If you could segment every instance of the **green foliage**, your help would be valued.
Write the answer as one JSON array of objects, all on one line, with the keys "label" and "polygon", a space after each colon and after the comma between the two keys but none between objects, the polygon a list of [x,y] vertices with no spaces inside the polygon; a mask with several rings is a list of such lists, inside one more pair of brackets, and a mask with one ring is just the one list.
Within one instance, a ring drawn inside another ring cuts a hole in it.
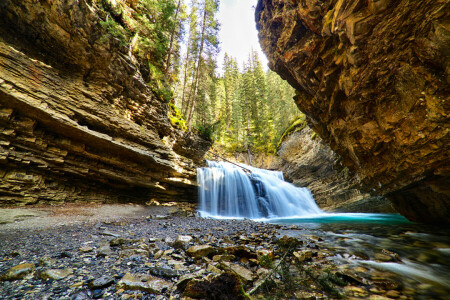
[{"label": "green foliage", "polygon": [[185,120],[178,108],[176,107],[174,103],[170,102],[169,101],[170,112],[169,119],[172,125],[176,127],[178,127],[184,131],[187,131],[186,121]]},{"label": "green foliage", "polygon": [[153,91],[160,100],[167,103],[173,98],[172,92],[169,87],[170,79],[177,77],[167,72],[170,66],[165,65],[171,62],[168,58],[169,51],[174,52],[173,56],[177,57],[176,53],[179,49],[178,38],[173,38],[173,36],[178,36],[183,32],[179,17],[183,14],[176,14],[177,6],[179,0],[167,0],[163,1],[155,0],[142,0],[130,1],[118,0],[114,1],[108,0],[97,0],[97,6],[99,9],[99,14],[102,18],[99,22],[102,27],[105,28],[107,33],[101,38],[101,42],[106,42],[113,38],[119,40],[121,46],[127,46],[136,56],[141,64],[146,64],[148,67],[148,75],[146,79]]},{"label": "green foliage", "polygon": [[102,41],[105,41],[111,37],[115,38],[119,40],[121,45],[123,46],[127,44],[127,34],[125,30],[112,18],[111,17],[107,17],[105,21],[100,21],[100,25],[107,30],[108,34],[106,36],[102,37]]},{"label": "green foliage", "polygon": [[272,258],[268,255],[263,255],[259,257],[258,261],[260,266],[266,268],[270,269],[274,267],[274,264]]},{"label": "green foliage", "polygon": [[[269,154],[275,153],[277,144],[290,120],[298,114],[298,109],[292,99],[295,93],[293,88],[272,71],[265,72],[257,53],[253,51],[240,71],[237,60],[225,53],[222,71],[219,75],[217,69],[216,54],[218,50],[217,34],[219,25],[215,17],[218,7],[218,0],[190,0],[190,6],[188,38],[181,75],[175,92],[177,106],[181,108],[182,113],[190,124],[205,136],[226,148],[229,152],[240,151],[264,152]],[[212,129],[209,124],[216,124]]]},{"label": "green foliage", "polygon": [[291,121],[289,125],[284,131],[280,139],[277,144],[277,148],[278,150],[285,138],[294,133],[303,130],[307,124],[305,120],[305,116],[302,114],[295,119]]},{"label": "green foliage", "polygon": [[214,134],[217,128],[217,126],[218,122],[210,124],[198,124],[194,125],[194,127],[198,134],[205,139],[210,141],[214,141]]}]

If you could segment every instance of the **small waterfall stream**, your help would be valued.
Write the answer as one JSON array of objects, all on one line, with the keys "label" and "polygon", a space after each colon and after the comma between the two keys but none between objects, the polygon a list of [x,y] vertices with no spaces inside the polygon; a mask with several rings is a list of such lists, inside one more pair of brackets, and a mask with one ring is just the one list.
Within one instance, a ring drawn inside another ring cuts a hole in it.
[{"label": "small waterfall stream", "polygon": [[[450,274],[448,229],[412,223],[406,220],[403,216],[396,214],[358,213],[325,213],[317,205],[308,189],[296,187],[284,181],[282,172],[263,170],[244,165],[237,166],[226,162],[207,161],[208,167],[196,169],[199,186],[199,212],[202,217],[225,218],[246,218],[273,223],[299,226],[299,230],[281,229],[280,235],[313,235],[321,237],[321,247],[333,249],[335,256],[331,259],[352,269],[357,267],[372,268],[382,272],[388,272],[397,281],[414,290],[419,285],[423,295],[432,295],[428,299],[439,299],[443,295],[447,298],[450,285]],[[376,256],[388,249],[401,257],[401,261],[379,261]],[[362,253],[363,259],[351,253]]]},{"label": "small waterfall stream", "polygon": [[[304,217],[323,213],[314,200],[309,190],[305,188],[299,188],[285,181],[282,172],[265,170],[242,165],[243,169],[228,162],[207,161],[209,167],[197,168],[197,178],[199,185],[199,211],[202,216],[243,218],[258,219],[267,218]],[[246,171],[250,169],[251,173]]]}]

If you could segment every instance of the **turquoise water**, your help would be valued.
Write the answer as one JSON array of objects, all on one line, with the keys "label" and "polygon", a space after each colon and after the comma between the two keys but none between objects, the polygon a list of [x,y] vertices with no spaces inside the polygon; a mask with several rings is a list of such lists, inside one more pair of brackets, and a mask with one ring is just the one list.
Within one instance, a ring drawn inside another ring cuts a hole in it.
[{"label": "turquoise water", "polygon": [[[199,214],[203,217],[222,219],[251,219],[255,221],[279,224],[279,236],[288,235],[301,239],[306,236],[314,237],[314,248],[327,253],[327,257],[341,267],[346,266],[347,270],[353,270],[357,267],[363,267],[372,270],[361,275],[361,280],[368,276],[367,280],[371,279],[373,271],[383,272],[383,277],[399,283],[402,289],[409,290],[415,299],[449,299],[450,291],[450,229],[445,226],[433,226],[411,222],[399,214],[355,213],[326,213],[319,208],[308,190],[296,187],[284,181],[281,173],[262,170],[243,165],[239,167],[227,163],[209,162],[209,168],[198,168],[199,194]],[[387,252],[397,256],[394,261],[384,261],[380,258]],[[249,175],[244,169],[252,172]]]},{"label": "turquoise water", "polygon": [[[286,218],[272,219],[268,222],[283,225],[279,235],[287,235],[296,237],[300,239],[305,236],[316,236],[319,249],[325,249],[333,254],[331,258],[339,265],[346,265],[350,271],[359,266],[377,270],[392,280],[400,283],[403,288],[414,291],[413,299],[449,299],[450,291],[450,227],[431,225],[411,222],[399,214],[333,213],[320,215],[296,218]],[[386,250],[397,254],[400,259],[396,261],[383,262],[377,259],[377,255]]]},{"label": "turquoise water", "polygon": [[312,215],[302,217],[280,218],[274,218],[267,221],[271,223],[282,224],[290,224],[313,223],[322,223],[326,224],[333,223],[373,223],[383,225],[408,224],[412,224],[406,218],[399,214],[388,214],[366,213],[328,213],[324,214]]}]

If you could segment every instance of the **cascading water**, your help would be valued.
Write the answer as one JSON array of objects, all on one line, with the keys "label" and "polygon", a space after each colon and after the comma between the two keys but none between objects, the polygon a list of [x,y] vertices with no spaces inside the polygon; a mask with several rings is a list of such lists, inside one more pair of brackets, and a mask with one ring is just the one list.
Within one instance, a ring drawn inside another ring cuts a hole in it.
[{"label": "cascading water", "polygon": [[[305,188],[299,188],[289,183],[284,181],[282,172],[265,170],[243,165],[242,168],[227,162],[223,162],[207,161],[208,167],[197,169],[197,178],[199,185],[199,211],[202,216],[245,218],[255,219],[264,218],[278,218],[314,215],[323,213],[315,202],[309,190]],[[251,174],[248,173],[244,170],[250,170]]]}]

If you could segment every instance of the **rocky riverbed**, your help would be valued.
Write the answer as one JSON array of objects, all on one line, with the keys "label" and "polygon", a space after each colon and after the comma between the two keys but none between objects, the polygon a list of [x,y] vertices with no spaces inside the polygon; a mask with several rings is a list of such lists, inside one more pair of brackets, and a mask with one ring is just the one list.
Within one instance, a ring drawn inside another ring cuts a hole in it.
[{"label": "rocky riverbed", "polygon": [[[295,225],[268,224],[246,220],[216,220],[197,217],[194,208],[189,206],[144,206],[128,205],[76,205],[27,209],[4,209],[0,211],[0,299],[250,299],[325,299],[348,298],[375,299],[444,299],[446,291],[445,284],[441,289],[428,285],[412,287],[390,272],[377,270],[368,265],[342,263],[342,257],[365,262],[370,254],[354,252],[343,253],[324,241],[324,236],[317,230],[300,228]],[[374,254],[373,262],[397,262],[402,261],[398,254],[387,249]]]}]

